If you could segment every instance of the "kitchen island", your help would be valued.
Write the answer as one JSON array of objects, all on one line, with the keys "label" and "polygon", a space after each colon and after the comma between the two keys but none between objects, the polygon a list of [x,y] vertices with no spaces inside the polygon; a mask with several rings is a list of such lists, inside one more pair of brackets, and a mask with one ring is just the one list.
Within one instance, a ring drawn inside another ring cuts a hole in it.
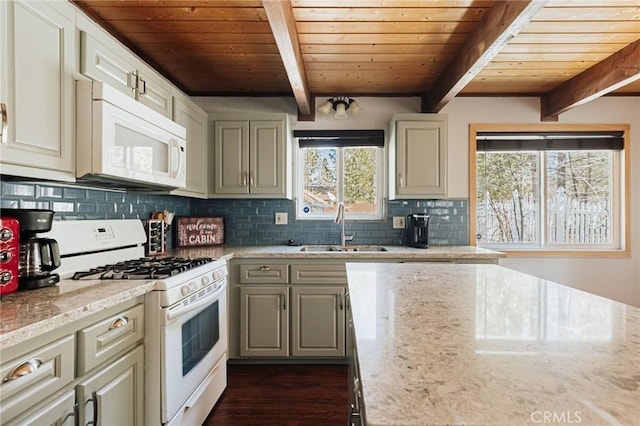
[{"label": "kitchen island", "polygon": [[446,424],[511,425],[544,423],[598,425],[609,424],[640,425],[640,309],[495,265],[347,263],[348,286],[351,302],[362,406],[367,425],[439,425]]}]

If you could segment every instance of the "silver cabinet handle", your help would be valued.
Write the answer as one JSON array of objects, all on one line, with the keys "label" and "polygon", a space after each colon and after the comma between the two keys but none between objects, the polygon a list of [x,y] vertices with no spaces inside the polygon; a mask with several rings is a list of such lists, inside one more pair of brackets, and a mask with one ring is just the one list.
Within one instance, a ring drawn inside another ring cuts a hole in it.
[{"label": "silver cabinet handle", "polygon": [[117,318],[109,325],[109,330],[113,330],[113,329],[122,327],[128,324],[129,321],[127,316],[122,316]]},{"label": "silver cabinet handle", "polygon": [[281,295],[283,310],[285,310],[287,309],[286,300],[286,293],[282,293]]},{"label": "silver cabinet handle", "polygon": [[404,180],[403,175],[401,172],[399,175],[399,185],[400,187],[404,187]]},{"label": "silver cabinet handle", "polygon": [[127,87],[131,89],[132,93],[133,92],[137,91],[138,77],[136,73],[135,70],[127,74]]},{"label": "silver cabinet handle", "polygon": [[0,103],[0,112],[2,119],[1,130],[0,139],[0,143],[5,144],[7,143],[7,111],[6,104],[4,103]]},{"label": "silver cabinet handle", "polygon": [[87,425],[85,426],[96,426],[97,424],[98,413],[97,398],[97,393],[93,392],[91,396],[91,398],[86,401],[85,405],[87,405],[90,403],[94,404],[93,405],[93,419],[85,424]]},{"label": "silver cabinet handle", "polygon": [[254,174],[252,170],[250,173],[249,171],[249,183],[252,188],[255,188],[255,185]]},{"label": "silver cabinet handle", "polygon": [[138,77],[138,81],[137,86],[138,93],[142,96],[146,94],[146,81],[139,76]]},{"label": "silver cabinet handle", "polygon": [[340,310],[344,310],[342,295],[343,294],[338,294],[338,306]]},{"label": "silver cabinet handle", "polygon": [[242,172],[242,186],[245,187],[247,186],[247,172]]},{"label": "silver cabinet handle", "polygon": [[3,382],[11,381],[19,378],[23,376],[31,374],[38,370],[42,363],[40,359],[35,358],[24,362],[11,370],[7,376],[3,380]]},{"label": "silver cabinet handle", "polygon": [[266,265],[264,265],[259,268],[260,271],[270,271],[270,267]]}]

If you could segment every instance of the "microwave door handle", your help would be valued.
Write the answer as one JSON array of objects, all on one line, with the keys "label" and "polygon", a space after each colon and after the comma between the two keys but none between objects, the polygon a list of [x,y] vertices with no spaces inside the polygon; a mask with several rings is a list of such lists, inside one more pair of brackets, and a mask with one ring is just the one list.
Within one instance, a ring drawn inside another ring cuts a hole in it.
[{"label": "microwave door handle", "polygon": [[184,150],[184,148],[180,146],[176,139],[171,139],[170,144],[172,150],[176,155],[172,154],[172,158],[171,163],[176,164],[175,158],[177,157],[177,164],[175,168],[172,168],[171,175],[172,179],[176,177],[181,173],[183,166],[183,157],[182,153]]}]

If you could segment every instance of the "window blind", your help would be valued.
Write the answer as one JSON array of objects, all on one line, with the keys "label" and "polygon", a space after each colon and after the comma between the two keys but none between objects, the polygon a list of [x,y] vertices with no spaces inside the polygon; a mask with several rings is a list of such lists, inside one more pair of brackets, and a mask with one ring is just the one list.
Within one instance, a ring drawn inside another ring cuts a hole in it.
[{"label": "window blind", "polygon": [[297,138],[300,148],[345,147],[354,147],[363,146],[384,147],[384,130],[295,130],[292,135]]},{"label": "window blind", "polygon": [[539,151],[586,150],[622,150],[624,146],[624,131],[590,131],[588,132],[480,132],[476,133],[477,151]]}]

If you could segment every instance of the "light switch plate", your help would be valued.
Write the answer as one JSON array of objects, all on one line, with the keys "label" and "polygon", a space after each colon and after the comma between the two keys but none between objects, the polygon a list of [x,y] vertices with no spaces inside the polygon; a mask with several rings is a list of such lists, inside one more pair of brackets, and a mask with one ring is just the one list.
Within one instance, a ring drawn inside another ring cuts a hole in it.
[{"label": "light switch plate", "polygon": [[279,213],[275,213],[275,224],[278,225],[283,225],[288,223],[288,215],[286,212],[283,212]]},{"label": "light switch plate", "polygon": [[400,229],[405,228],[405,217],[403,216],[393,216],[393,229]]}]

